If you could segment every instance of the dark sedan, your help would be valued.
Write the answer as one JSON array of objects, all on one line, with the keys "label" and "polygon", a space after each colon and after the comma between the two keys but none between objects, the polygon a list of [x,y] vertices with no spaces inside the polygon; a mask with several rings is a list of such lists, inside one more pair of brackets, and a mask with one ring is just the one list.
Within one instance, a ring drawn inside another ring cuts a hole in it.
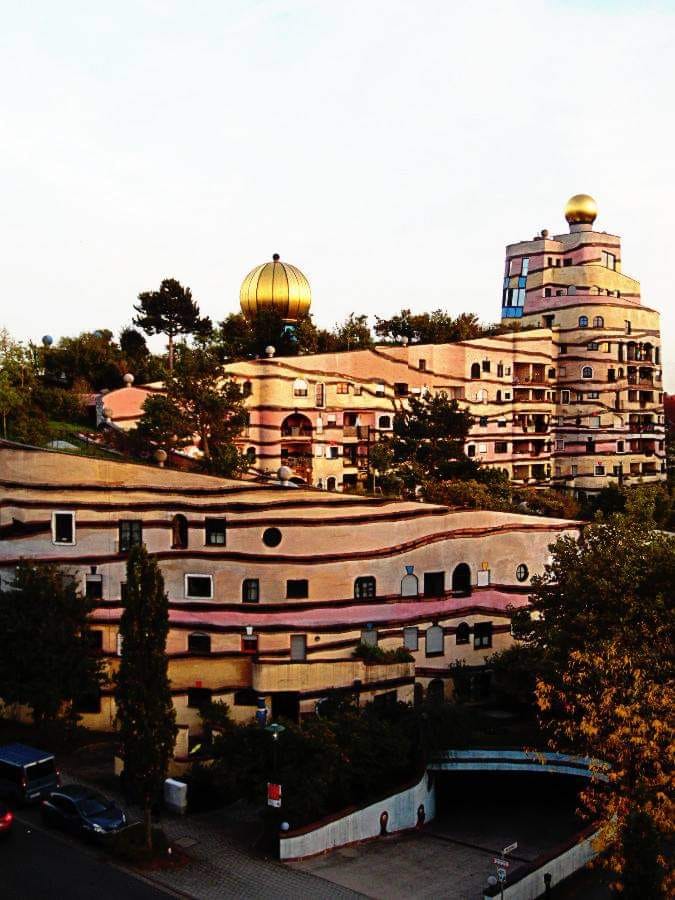
[{"label": "dark sedan", "polygon": [[114,803],[100,794],[80,785],[68,785],[49,793],[43,800],[41,806],[42,817],[47,824],[58,826],[66,830],[92,837],[101,837],[114,834],[127,826],[127,815]]}]

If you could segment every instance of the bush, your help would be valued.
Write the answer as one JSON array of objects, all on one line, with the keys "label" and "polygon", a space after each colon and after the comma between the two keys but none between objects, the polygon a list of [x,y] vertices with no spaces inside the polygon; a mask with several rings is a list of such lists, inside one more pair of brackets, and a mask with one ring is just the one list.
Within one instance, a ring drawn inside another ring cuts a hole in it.
[{"label": "bush", "polygon": [[376,645],[372,646],[363,643],[359,643],[352,653],[354,657],[362,660],[367,663],[384,664],[408,662],[413,661],[413,656],[406,648],[401,647],[391,650],[386,650]]}]

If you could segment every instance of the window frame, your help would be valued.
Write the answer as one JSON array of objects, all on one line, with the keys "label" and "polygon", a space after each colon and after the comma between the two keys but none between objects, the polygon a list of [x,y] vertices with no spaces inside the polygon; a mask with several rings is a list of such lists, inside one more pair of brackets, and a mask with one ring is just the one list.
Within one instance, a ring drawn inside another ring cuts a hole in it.
[{"label": "window frame", "polygon": [[[212,640],[211,635],[205,632],[196,631],[188,633],[187,638],[187,652],[192,655],[210,655],[212,652]],[[206,649],[202,648],[196,648],[191,645],[191,639],[195,638],[204,639],[209,643]]]},{"label": "window frame", "polygon": [[[214,593],[214,577],[212,574],[198,573],[184,573],[184,596],[186,600],[198,600],[196,601],[212,600]],[[208,596],[204,594],[195,595],[189,593],[189,579],[195,579],[208,579],[210,588]]]},{"label": "window frame", "polygon": [[[205,546],[223,547],[227,545],[227,519],[224,517],[205,517],[204,524],[204,542]],[[219,536],[222,535],[223,541],[213,540],[214,536]],[[222,526],[218,528],[214,526]]]},{"label": "window frame", "polygon": [[493,644],[493,635],[494,631],[492,621],[488,622],[480,622],[474,623],[473,630],[473,650],[479,650],[492,648]]},{"label": "window frame", "polygon": [[[309,581],[306,577],[301,579],[286,579],[286,599],[299,600],[309,599]],[[291,592],[290,585],[294,585],[294,592]]]},{"label": "window frame", "polygon": [[[118,545],[120,553],[127,553],[134,547],[143,545],[143,519],[118,519]],[[123,530],[128,527],[129,537],[128,541],[123,541],[122,535]],[[134,539],[134,532],[138,529],[138,540]]]},{"label": "window frame", "polygon": [[[260,578],[246,578],[242,580],[241,593],[242,603],[260,603]],[[248,589],[255,584],[255,591],[256,597],[253,599],[246,595],[252,592]]]},{"label": "window frame", "polygon": [[[67,510],[54,510],[52,513],[51,527],[52,537],[52,544],[59,546],[74,546],[76,543],[76,512]],[[69,541],[61,540],[57,540],[57,525],[56,527],[57,516],[66,517],[70,517],[70,524],[71,538]]]},{"label": "window frame", "polygon": [[[376,577],[371,575],[366,575],[364,576],[357,576],[354,581],[354,599],[359,600],[365,600],[376,599],[377,595],[377,586]],[[372,585],[372,591],[367,589],[364,593],[361,589],[367,582],[368,586]]]}]

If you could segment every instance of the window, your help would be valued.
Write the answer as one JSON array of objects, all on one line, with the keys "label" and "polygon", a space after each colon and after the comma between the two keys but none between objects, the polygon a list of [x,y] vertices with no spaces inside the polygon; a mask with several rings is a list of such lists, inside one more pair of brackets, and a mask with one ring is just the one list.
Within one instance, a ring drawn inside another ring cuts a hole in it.
[{"label": "window", "polygon": [[380,429],[387,430],[391,428],[391,417],[386,415],[379,417],[378,422],[378,426]]},{"label": "window", "polygon": [[419,592],[418,578],[412,572],[413,566],[405,568],[408,570],[401,581],[401,596],[406,597],[412,596],[413,597],[417,597]]},{"label": "window", "polygon": [[474,649],[480,649],[492,647],[492,633],[493,627],[491,622],[481,622],[474,625],[473,634],[474,632]]},{"label": "window", "polygon": [[308,596],[308,579],[289,579],[286,583],[286,595],[287,599],[306,599]]},{"label": "window", "polygon": [[593,371],[592,367],[588,366],[584,366],[582,369],[582,378],[587,379],[589,379],[593,377]]},{"label": "window", "polygon": [[326,457],[330,459],[337,459],[339,456],[339,448],[335,445],[331,445],[326,448]]},{"label": "window", "polygon": [[473,363],[471,366],[471,379],[480,378],[481,372],[480,363]]},{"label": "window", "polygon": [[380,383],[375,385],[375,396],[378,397],[384,397],[385,395],[385,385]]},{"label": "window", "polygon": [[349,393],[349,383],[345,382],[338,382],[336,387],[338,395],[345,395]]},{"label": "window", "polygon": [[470,637],[470,626],[466,623],[461,623],[457,626],[456,633],[456,645],[464,645],[469,643]]},{"label": "window", "polygon": [[427,370],[427,366],[426,359],[419,359],[418,362],[418,367],[419,371],[425,372]]},{"label": "window", "polygon": [[488,417],[486,416],[483,416],[479,417],[479,426],[482,427],[487,427],[488,423]]},{"label": "window", "polygon": [[188,689],[187,696],[187,706],[190,708],[201,710],[210,704],[212,700],[212,691],[209,689],[198,687]]},{"label": "window", "polygon": [[502,428],[506,427],[506,419],[502,417],[500,417],[497,421],[497,427]]},{"label": "window", "polygon": [[556,440],[555,443],[555,450],[558,451],[563,451],[565,448],[565,441],[561,439],[562,440]]},{"label": "window", "polygon": [[242,583],[242,602],[247,603],[258,603],[260,598],[259,579],[255,578],[256,579],[245,579]]},{"label": "window", "polygon": [[623,474],[623,466],[620,464],[613,466],[613,475],[619,477]]},{"label": "window", "polygon": [[308,397],[308,385],[306,381],[299,378],[294,380],[293,385],[293,396],[297,398]]},{"label": "window", "polygon": [[410,651],[415,652],[419,650],[419,634],[417,626],[408,626],[403,628],[403,646]]},{"label": "window", "polygon": [[570,394],[570,390],[562,390],[561,393],[561,403],[564,404],[569,404],[571,395]]},{"label": "window", "polygon": [[407,396],[409,392],[407,383],[394,383],[394,392],[395,396],[400,397]]},{"label": "window", "polygon": [[517,566],[516,571],[516,577],[519,582],[523,582],[526,581],[529,575],[529,570],[526,564],[522,563]]},{"label": "window", "polygon": [[490,372],[491,365],[489,360],[485,359],[482,362],[482,371],[486,373]]},{"label": "window", "polygon": [[134,546],[138,546],[142,544],[142,522],[139,520],[120,520],[119,525],[119,552],[127,552]]},{"label": "window", "polygon": [[616,452],[618,453],[622,453],[624,452],[625,442],[622,440],[618,440],[616,444]]},{"label": "window", "polygon": [[563,261],[563,265],[564,267],[568,267],[573,265],[573,261],[572,258],[565,258]]},{"label": "window", "polygon": [[258,635],[246,633],[241,636],[241,651],[246,654],[257,654],[258,650]]},{"label": "window", "polygon": [[496,454],[508,453],[508,442],[504,441],[496,441],[494,447]]},{"label": "window", "polygon": [[353,385],[353,388],[354,396],[361,396],[363,392],[363,386],[359,384],[355,384],[357,385]]},{"label": "window", "polygon": [[588,317],[584,315],[585,316],[580,316],[578,320],[578,325],[580,328],[584,328],[588,327]]},{"label": "window", "polygon": [[366,646],[372,647],[377,646],[378,640],[378,635],[377,630],[370,627],[361,630],[360,643]]},{"label": "window", "polygon": [[445,590],[445,574],[442,570],[441,572],[432,572],[424,573],[424,595],[434,597],[444,594]]},{"label": "window", "polygon": [[75,544],[75,514],[71,512],[54,512],[52,515],[52,541],[56,544],[66,544],[71,545]]},{"label": "window", "polygon": [[603,328],[604,326],[604,318],[601,316],[596,316],[593,320],[593,327],[596,328]]},{"label": "window", "polygon": [[605,466],[601,464],[596,464],[595,469],[595,475],[598,476],[604,476],[605,474]]},{"label": "window", "polygon": [[242,396],[247,397],[251,396],[252,392],[252,382],[248,380],[243,382],[242,389]]},{"label": "window", "polygon": [[354,595],[355,599],[371,599],[376,597],[376,579],[372,576],[363,576],[356,579],[354,583]]},{"label": "window", "polygon": [[189,653],[198,654],[211,654],[211,636],[204,633],[195,632],[188,635],[187,648]]},{"label": "window", "polygon": [[467,454],[469,458],[475,457],[476,453],[476,449],[475,445],[472,444],[467,446]]},{"label": "window", "polygon": [[255,447],[248,447],[245,453],[247,465],[254,465],[256,461],[257,452]]},{"label": "window", "polygon": [[428,627],[425,633],[425,653],[427,657],[444,655],[444,633],[442,627],[436,625]]},{"label": "window", "polygon": [[258,693],[251,688],[245,688],[234,692],[233,703],[236,706],[257,707]]},{"label": "window", "polygon": [[587,399],[591,400],[595,400],[599,399],[599,392],[597,391],[589,391],[587,394]]},{"label": "window", "polygon": [[304,634],[291,635],[290,642],[290,655],[291,661],[302,661],[306,660],[307,652],[307,636]]},{"label": "window", "polygon": [[87,599],[94,600],[101,600],[103,595],[102,588],[102,576],[99,574],[91,574],[86,576],[85,587],[85,595]]},{"label": "window", "polygon": [[602,265],[612,270],[616,270],[616,256],[613,254],[606,251],[601,251],[601,261]]},{"label": "window", "polygon": [[318,407],[324,407],[325,403],[325,385],[322,383],[317,383],[315,386],[315,405]]},{"label": "window", "polygon": [[188,599],[211,599],[213,595],[213,578],[211,575],[191,574],[185,574],[185,597]]},{"label": "window", "polygon": [[172,549],[186,549],[188,546],[188,525],[187,518],[181,514],[176,514],[172,520]]},{"label": "window", "polygon": [[549,299],[552,295],[552,290],[549,286],[544,289],[544,297]]},{"label": "window", "polygon": [[281,543],[282,537],[281,531],[278,528],[272,527],[266,529],[263,533],[262,540],[265,545],[272,548],[277,546]]},{"label": "window", "polygon": [[578,473],[578,465],[572,463],[570,472],[572,476],[572,477],[576,477]]},{"label": "window", "polygon": [[521,262],[521,276],[527,276],[529,269],[529,261],[530,261],[528,257],[524,257]]},{"label": "window", "polygon": [[630,321],[629,320],[625,320],[625,333],[629,335],[632,333],[632,326]]},{"label": "window", "polygon": [[103,630],[93,630],[87,629],[84,634],[88,649],[93,652],[102,651],[103,647]]},{"label": "window", "polygon": [[599,346],[598,342],[589,342],[587,345],[587,350],[590,351],[597,351],[599,350]]},{"label": "window", "polygon": [[226,543],[226,520],[223,518],[205,518],[205,542],[207,546],[224,546]]}]

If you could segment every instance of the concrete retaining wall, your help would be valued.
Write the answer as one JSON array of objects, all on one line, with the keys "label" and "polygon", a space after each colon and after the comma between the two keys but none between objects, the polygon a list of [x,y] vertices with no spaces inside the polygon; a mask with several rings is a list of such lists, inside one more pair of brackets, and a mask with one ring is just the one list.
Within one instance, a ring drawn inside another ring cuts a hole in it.
[{"label": "concrete retaining wall", "polygon": [[293,860],[316,855],[331,849],[388,834],[412,829],[432,820],[436,811],[434,777],[426,772],[422,778],[397,793],[386,797],[362,808],[354,808],[301,829],[288,832],[280,838],[280,859]]},{"label": "concrete retaining wall", "polygon": [[[530,866],[513,876],[513,880],[507,879],[504,888],[503,897],[509,900],[534,900],[545,895],[545,874],[551,874],[551,886],[554,886],[584,867],[597,853],[593,845],[599,833],[591,827],[580,834],[573,844],[555,855],[549,855],[535,859]],[[484,892],[484,900],[490,900],[501,895],[498,886],[491,891]]]}]

